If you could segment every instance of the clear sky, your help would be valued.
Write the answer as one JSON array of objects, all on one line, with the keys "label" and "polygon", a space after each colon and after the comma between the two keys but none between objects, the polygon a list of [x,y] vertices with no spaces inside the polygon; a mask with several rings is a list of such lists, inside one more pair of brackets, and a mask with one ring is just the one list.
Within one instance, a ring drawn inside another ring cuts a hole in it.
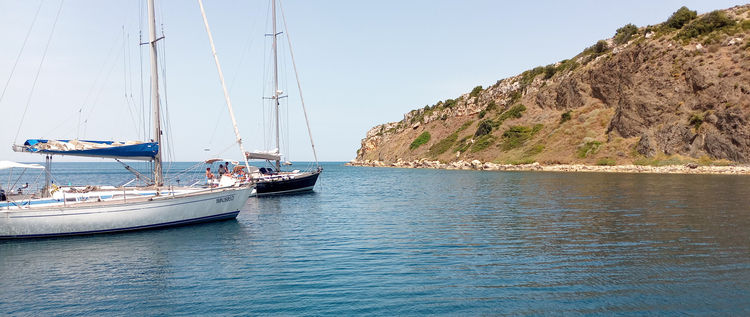
[{"label": "clear sky", "polygon": [[[630,22],[640,26],[663,22],[682,4],[701,13],[743,4],[739,1],[720,0],[704,1],[643,0],[625,1],[448,1],[432,0],[398,1],[314,1],[284,0],[283,4],[320,161],[347,161],[353,159],[367,130],[377,124],[400,120],[405,112],[470,91],[476,85],[486,86],[534,67],[569,58],[601,39],[612,37],[616,29]],[[0,105],[0,160],[39,161],[41,157],[11,151],[11,144],[30,138],[145,139],[140,90],[143,83],[147,108],[149,99],[148,50],[138,44],[139,25],[147,35],[143,2],[134,0],[113,1],[65,0],[41,70],[39,66],[61,0],[4,0],[0,2],[0,89],[12,78]],[[197,2],[185,0],[157,1],[157,21],[167,37],[160,48],[166,67],[166,100],[171,124],[165,128],[171,140],[169,160],[193,161],[215,156],[238,158],[232,130]],[[261,98],[269,95],[270,41],[263,35],[270,32],[269,1],[204,1],[247,151],[271,148],[269,109]],[[284,101],[282,149],[295,162],[312,158],[286,43],[280,59],[282,88],[290,94]],[[38,7],[39,13],[12,77],[11,73]],[[39,74],[34,91],[30,94],[37,70]],[[20,120],[29,105],[22,125]]]}]

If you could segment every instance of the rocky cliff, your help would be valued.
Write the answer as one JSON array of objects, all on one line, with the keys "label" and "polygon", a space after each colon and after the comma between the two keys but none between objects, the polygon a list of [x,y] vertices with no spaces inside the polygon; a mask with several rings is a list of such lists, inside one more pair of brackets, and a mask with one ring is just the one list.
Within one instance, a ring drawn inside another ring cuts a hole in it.
[{"label": "rocky cliff", "polygon": [[691,162],[706,165],[750,162],[750,21],[750,4],[698,16],[687,8],[681,8],[664,24],[644,27],[627,25],[617,30],[613,38],[600,41],[571,59],[527,71],[517,76],[500,80],[488,88],[478,87],[455,99],[449,99],[405,114],[403,120],[376,126],[369,130],[358,151],[356,161],[373,161],[392,162],[424,159],[448,162],[476,160],[501,164],[526,164],[536,162],[543,164],[656,165]]}]

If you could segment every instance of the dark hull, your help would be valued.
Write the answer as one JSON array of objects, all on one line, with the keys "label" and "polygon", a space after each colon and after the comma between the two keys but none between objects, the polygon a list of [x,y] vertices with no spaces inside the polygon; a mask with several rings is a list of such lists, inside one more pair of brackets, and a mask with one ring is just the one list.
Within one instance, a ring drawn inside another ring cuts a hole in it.
[{"label": "dark hull", "polygon": [[317,171],[306,175],[297,177],[290,179],[266,180],[261,180],[256,183],[256,192],[257,196],[292,193],[312,190],[320,173],[321,172]]}]

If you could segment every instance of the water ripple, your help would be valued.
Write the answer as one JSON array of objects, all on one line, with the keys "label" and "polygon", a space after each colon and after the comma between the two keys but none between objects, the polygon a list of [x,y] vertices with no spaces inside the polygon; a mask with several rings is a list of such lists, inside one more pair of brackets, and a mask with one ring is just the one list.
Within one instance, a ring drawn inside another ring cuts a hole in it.
[{"label": "water ripple", "polygon": [[[304,195],[251,199],[236,221],[151,231],[59,239],[0,242],[0,311],[12,315],[323,315],[363,315],[632,314],[750,315],[750,212],[749,178],[738,176],[682,175],[637,175],[454,171],[358,168],[329,164],[316,192]],[[69,165],[66,177],[96,177]]]}]

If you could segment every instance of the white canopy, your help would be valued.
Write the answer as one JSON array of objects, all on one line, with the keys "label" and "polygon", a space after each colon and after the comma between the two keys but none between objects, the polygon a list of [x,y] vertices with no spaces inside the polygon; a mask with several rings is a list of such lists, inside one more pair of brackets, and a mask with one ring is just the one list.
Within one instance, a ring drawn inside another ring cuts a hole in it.
[{"label": "white canopy", "polygon": [[203,162],[206,164],[212,164],[218,162],[229,162],[234,165],[238,165],[239,163],[238,161],[234,160],[227,159],[221,158],[213,158],[205,161]]},{"label": "white canopy", "polygon": [[44,169],[44,167],[40,165],[36,164],[26,164],[18,163],[10,161],[0,161],[0,170],[12,168],[18,168],[39,169]]}]

